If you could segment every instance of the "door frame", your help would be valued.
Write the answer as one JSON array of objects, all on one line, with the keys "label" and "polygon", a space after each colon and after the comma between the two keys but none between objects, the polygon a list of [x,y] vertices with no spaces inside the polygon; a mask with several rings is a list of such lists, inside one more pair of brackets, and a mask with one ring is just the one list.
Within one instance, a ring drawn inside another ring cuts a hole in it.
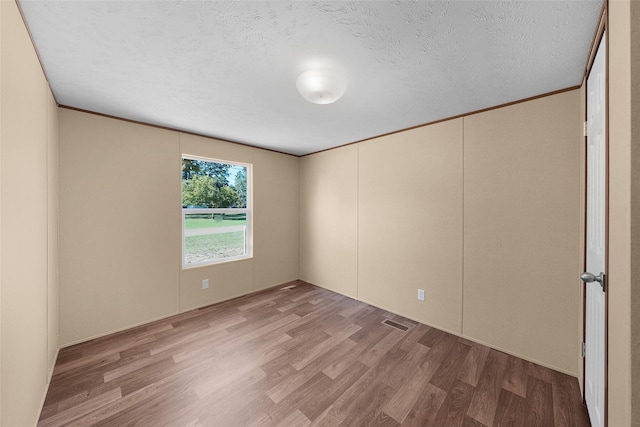
[{"label": "door frame", "polygon": [[[601,41],[604,37],[605,53],[605,67],[606,71],[605,86],[605,265],[607,290],[605,294],[604,357],[604,425],[608,427],[608,344],[609,336],[608,332],[609,320],[609,279],[608,275],[609,269],[609,71],[609,45],[608,0],[604,0],[597,29],[591,44],[588,60],[583,79],[585,89],[584,112],[585,121],[588,117],[588,94],[587,81]],[[588,166],[587,155],[587,136],[583,135],[583,143],[585,155],[584,160],[584,204],[583,214],[584,218],[582,271],[586,271],[587,249],[587,215],[586,202],[588,194],[587,183],[587,170]],[[581,281],[582,291],[583,320],[582,343],[586,342],[586,283]],[[586,409],[585,393],[586,383],[586,364],[582,358],[582,389],[583,403]]]}]

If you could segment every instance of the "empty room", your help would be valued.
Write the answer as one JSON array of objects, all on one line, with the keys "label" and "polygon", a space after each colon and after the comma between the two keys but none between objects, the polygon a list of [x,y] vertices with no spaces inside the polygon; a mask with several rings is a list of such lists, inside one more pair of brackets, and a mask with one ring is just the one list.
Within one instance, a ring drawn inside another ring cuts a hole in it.
[{"label": "empty room", "polygon": [[112,1],[0,0],[0,423],[1,427],[62,426],[640,426],[640,2],[634,0],[462,1]]}]

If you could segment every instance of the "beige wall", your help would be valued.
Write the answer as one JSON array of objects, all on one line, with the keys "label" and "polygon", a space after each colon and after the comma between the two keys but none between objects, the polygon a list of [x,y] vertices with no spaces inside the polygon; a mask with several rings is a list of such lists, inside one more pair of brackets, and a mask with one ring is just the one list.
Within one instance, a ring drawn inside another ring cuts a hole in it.
[{"label": "beige wall", "polygon": [[253,184],[254,197],[253,286],[254,291],[299,278],[299,158],[292,156],[287,156],[264,150],[254,150],[253,172],[255,177]]},{"label": "beige wall", "polygon": [[62,346],[178,312],[178,288],[180,268],[180,181],[180,157],[177,133],[117,120],[60,109],[60,328]]},{"label": "beige wall", "polygon": [[631,416],[633,425],[640,426],[640,2],[636,1],[631,4],[630,22],[631,26],[631,99],[632,175],[631,213],[632,229],[631,251],[632,269],[631,275],[632,279],[631,304],[631,338],[632,394],[631,399],[633,403]]},{"label": "beige wall", "polygon": [[638,85],[640,66],[637,43],[640,32],[640,15],[637,2],[625,0],[609,1],[609,225],[609,236],[608,355],[608,417],[610,426],[640,425],[639,409],[640,383],[638,337],[640,326],[638,319],[638,273],[640,269],[640,256],[637,228],[640,223],[640,207],[638,203],[640,169],[639,164],[638,117]]},{"label": "beige wall", "polygon": [[[462,293],[462,151],[463,119],[457,119],[376,139],[359,144],[358,185],[358,298],[372,304],[460,335],[462,327],[461,297]],[[425,290],[425,302],[416,299],[417,288]]]},{"label": "beige wall", "polygon": [[[580,281],[580,196],[581,182],[580,91],[576,90],[388,136],[301,158],[301,278],[373,304],[574,375],[578,375],[579,326],[581,319]],[[426,289],[426,301],[420,304],[416,299],[417,288]]]},{"label": "beige wall", "polygon": [[[183,311],[210,304],[298,278],[298,160],[294,157],[249,147],[65,109],[60,109],[60,220],[61,344],[66,345],[126,328]],[[180,185],[181,153],[254,164],[254,255],[252,259],[181,270],[181,202]],[[208,290],[201,290],[201,282],[206,277],[211,282]]]},{"label": "beige wall", "polygon": [[[180,290],[181,310],[191,309],[248,293],[293,280],[298,279],[298,161],[296,157],[186,134],[181,134],[181,153],[225,160],[230,160],[253,164],[253,258],[204,267],[187,269],[182,272]],[[202,279],[209,279],[210,289],[201,290]]]},{"label": "beige wall", "polygon": [[358,240],[358,211],[358,145],[355,144],[300,158],[300,278],[304,280],[348,296],[358,298],[358,272]]},{"label": "beige wall", "polygon": [[15,2],[1,1],[1,117],[1,240],[2,267],[1,278],[1,378],[1,426],[27,426],[35,424],[45,394],[50,371],[58,348],[57,313],[57,280],[55,266],[58,254],[55,241],[57,217],[55,200],[57,196],[56,173],[57,141],[57,110],[43,73]]},{"label": "beige wall", "polygon": [[464,140],[464,335],[575,375],[577,374],[578,324],[581,303],[579,273],[580,233],[580,102],[579,91],[572,91],[483,113],[465,117]]},{"label": "beige wall", "polygon": [[[3,377],[2,373],[3,369],[2,356],[3,352],[2,339],[3,335],[2,320],[2,289],[3,285],[2,272],[2,221],[2,173],[0,168],[0,423],[2,422],[3,416]],[[2,125],[3,119],[2,108],[4,96],[2,89],[3,79],[3,48],[3,34],[2,27],[4,7],[0,1],[0,165],[1,167],[3,157],[2,154],[3,138]]]}]

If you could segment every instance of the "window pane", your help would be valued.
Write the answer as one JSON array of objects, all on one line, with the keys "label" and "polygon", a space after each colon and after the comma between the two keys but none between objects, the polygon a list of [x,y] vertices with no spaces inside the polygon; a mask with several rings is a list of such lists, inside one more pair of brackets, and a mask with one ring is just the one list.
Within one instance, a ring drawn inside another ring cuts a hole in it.
[{"label": "window pane", "polygon": [[231,214],[213,213],[206,213],[202,214],[185,214],[185,264],[191,264],[198,263],[243,255],[245,255],[246,213]]},{"label": "window pane", "polygon": [[218,227],[224,227],[246,225],[246,213],[231,214],[213,213],[207,213],[205,214],[185,214],[185,229],[187,230],[207,228]]},{"label": "window pane", "polygon": [[249,200],[247,180],[251,166],[221,161],[182,157],[182,203],[184,219],[183,240],[183,266],[198,265],[217,262],[229,258],[239,258],[251,255],[250,219]]},{"label": "window pane", "polygon": [[182,205],[186,208],[247,208],[247,166],[182,158]]},{"label": "window pane", "polygon": [[238,256],[245,254],[245,231],[233,231],[209,235],[189,236],[185,236],[185,263],[188,264],[200,263],[208,261]]}]

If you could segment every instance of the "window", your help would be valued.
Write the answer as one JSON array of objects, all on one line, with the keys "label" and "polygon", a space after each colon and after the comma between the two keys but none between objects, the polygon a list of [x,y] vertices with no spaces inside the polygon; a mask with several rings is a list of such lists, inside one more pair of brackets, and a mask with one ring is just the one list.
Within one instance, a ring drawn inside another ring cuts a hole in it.
[{"label": "window", "polygon": [[251,257],[251,208],[250,204],[251,174],[251,165],[182,155],[182,222],[183,226],[182,257],[183,267],[192,267]]}]

